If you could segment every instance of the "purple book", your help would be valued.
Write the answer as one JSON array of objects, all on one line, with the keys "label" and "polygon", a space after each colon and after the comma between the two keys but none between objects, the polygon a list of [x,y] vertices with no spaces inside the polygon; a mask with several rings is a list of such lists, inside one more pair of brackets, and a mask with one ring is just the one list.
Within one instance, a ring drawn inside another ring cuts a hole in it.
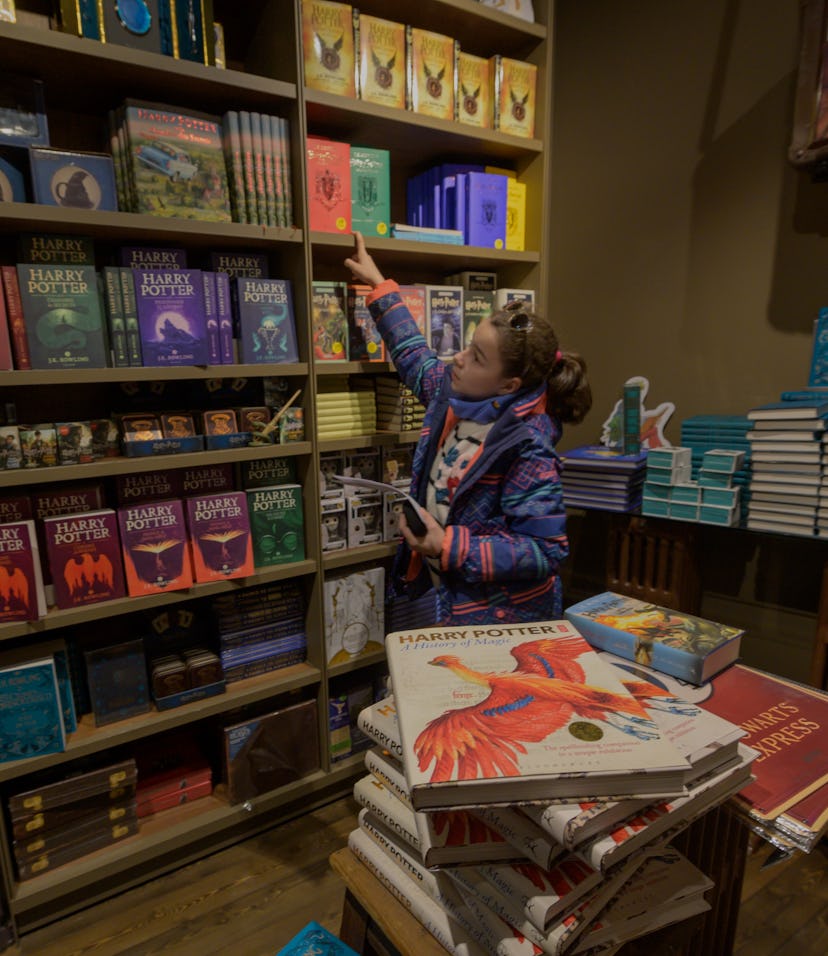
[{"label": "purple book", "polygon": [[178,497],[182,495],[180,470],[164,470],[116,476],[115,481],[117,502],[119,506],[141,503],[147,501]]},{"label": "purple book", "polygon": [[170,499],[122,507],[118,511],[126,584],[130,597],[189,588],[192,583],[192,574],[183,506],[181,500]]},{"label": "purple book", "polygon": [[56,604],[62,610],[123,597],[125,590],[116,512],[111,509],[45,518],[43,523],[50,569],[52,576]]},{"label": "purple book", "polygon": [[289,363],[298,361],[291,284],[289,279],[256,279],[240,277],[235,280],[235,301],[241,362],[246,364]]},{"label": "purple book", "polygon": [[33,520],[23,520],[1,524],[0,529],[0,622],[35,620],[46,615],[46,604],[40,562]]},{"label": "purple book", "polygon": [[465,237],[467,245],[500,249],[505,249],[506,229],[507,192],[508,184],[507,177],[499,174],[487,173],[467,172],[465,183]]},{"label": "purple book", "polygon": [[187,497],[195,495],[214,494],[233,490],[234,484],[234,468],[232,464],[221,464],[217,465],[205,465],[182,469],[175,474],[180,475],[181,486],[181,495]]},{"label": "purple book", "polygon": [[226,492],[217,494],[196,496],[186,499],[187,518],[192,554],[192,563],[195,580],[199,582],[208,582],[252,575],[254,571],[253,552],[245,492]]},{"label": "purple book", "polygon": [[210,262],[212,270],[224,273],[230,277],[266,278],[268,274],[268,258],[266,253],[224,251],[211,253]]},{"label": "purple book", "polygon": [[221,364],[233,364],[235,360],[233,333],[233,321],[230,282],[230,277],[226,272],[215,271],[216,283],[216,298],[219,329],[219,341],[221,360]]},{"label": "purple book", "polygon": [[222,364],[220,342],[216,276],[215,272],[202,271],[204,302],[204,311],[207,335],[208,356],[210,364]]},{"label": "purple book", "polygon": [[129,246],[120,248],[120,266],[134,269],[187,269],[186,250],[182,248],[170,248]]},{"label": "purple book", "polygon": [[209,365],[209,355],[204,307],[203,281],[200,270],[190,269],[181,270],[135,269],[133,273],[143,361],[144,366],[163,367]]}]

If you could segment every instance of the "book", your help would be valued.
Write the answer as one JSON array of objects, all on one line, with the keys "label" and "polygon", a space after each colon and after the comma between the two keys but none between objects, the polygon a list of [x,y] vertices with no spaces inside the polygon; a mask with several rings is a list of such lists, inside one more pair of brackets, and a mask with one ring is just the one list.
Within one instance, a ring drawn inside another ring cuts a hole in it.
[{"label": "book", "polygon": [[220,339],[217,294],[216,274],[209,271],[202,271],[203,296],[204,308],[204,322],[206,333],[208,358],[210,364],[221,364],[222,358]]},{"label": "book", "polygon": [[120,273],[119,266],[104,266],[102,273],[104,285],[104,296],[108,333],[112,364],[115,367],[124,367],[130,364],[127,346],[126,327],[124,312]]},{"label": "book", "polygon": [[12,345],[10,327],[7,314],[7,310],[3,285],[2,273],[0,271],[0,370],[12,370],[14,367],[14,357]]},{"label": "book", "polygon": [[400,285],[399,289],[401,298],[416,324],[421,334],[426,336],[426,287],[423,285]]},{"label": "book", "polygon": [[537,67],[533,64],[497,54],[490,58],[492,82],[493,129],[512,135],[525,138],[534,138],[536,106]]},{"label": "book", "polygon": [[366,299],[371,290],[369,286],[349,284],[347,288],[347,314],[349,333],[349,345],[348,352],[350,361],[384,361],[386,357],[384,343],[366,303]]},{"label": "book", "polygon": [[94,241],[90,236],[64,236],[55,234],[35,233],[25,233],[19,237],[17,258],[19,262],[38,264],[95,265]]},{"label": "book", "polygon": [[46,604],[39,549],[33,520],[7,521],[0,525],[0,622],[36,620],[46,615]]},{"label": "book", "polygon": [[309,229],[318,231],[348,234],[351,230],[352,204],[351,186],[350,147],[348,143],[308,136],[306,140],[309,216]]},{"label": "book", "polygon": [[86,650],[84,654],[86,665],[86,678],[96,726],[105,726],[135,715],[146,713],[150,710],[150,699],[143,639],[137,638]]},{"label": "book", "polygon": [[325,956],[357,956],[354,950],[315,921],[310,921],[276,953],[276,956],[314,956],[314,954],[325,954]]},{"label": "book", "polygon": [[459,46],[452,37],[406,24],[406,48],[407,80],[406,107],[414,112],[440,119],[451,120],[455,119],[455,79],[456,59]]},{"label": "book", "polygon": [[358,14],[351,5],[327,0],[302,0],[302,41],[303,47],[304,81],[306,87],[352,98],[356,96],[356,72],[354,24]]},{"label": "book", "polygon": [[351,229],[367,236],[388,236],[391,217],[390,182],[390,154],[389,150],[350,145],[351,192]]},{"label": "book", "polygon": [[462,288],[458,286],[441,286],[427,285],[425,289],[426,301],[426,326],[431,347],[437,354],[438,358],[447,359],[452,357],[463,348],[462,334],[463,328],[463,308],[464,297]]},{"label": "book", "polygon": [[209,365],[210,357],[204,305],[204,291],[201,270],[133,269],[133,273],[143,366],[171,367],[176,366]]},{"label": "book", "polygon": [[108,348],[105,331],[105,324],[95,269],[91,266],[78,266],[19,264],[17,268],[19,289],[31,366],[39,369],[103,368],[108,365]]},{"label": "book", "polygon": [[479,128],[488,129],[492,127],[491,72],[490,61],[486,58],[477,56],[461,50],[457,58],[457,74],[456,117],[459,122]]},{"label": "book", "polygon": [[229,275],[222,271],[215,271],[216,289],[216,304],[218,324],[220,356],[221,364],[233,364],[235,360],[235,348],[233,330],[233,314],[232,295]]},{"label": "book", "polygon": [[118,206],[113,161],[110,155],[105,153],[73,151],[44,146],[30,146],[29,157],[33,197],[36,203],[52,206],[84,210],[97,210],[118,211]]},{"label": "book", "polygon": [[62,709],[54,661],[50,657],[0,668],[0,763],[65,751],[66,743]]},{"label": "book", "polygon": [[298,357],[291,280],[285,279],[254,278],[238,276],[232,282],[237,321],[240,361],[247,364],[278,364],[298,361]]},{"label": "book", "polygon": [[261,253],[252,251],[227,251],[211,252],[210,257],[210,267],[212,271],[224,273],[229,277],[268,278],[269,272],[268,257],[266,253]]},{"label": "book", "polygon": [[385,573],[383,566],[326,576],[323,587],[324,605],[324,628],[326,659],[329,666],[350,662],[358,658],[381,652],[384,635],[384,595]]},{"label": "book", "polygon": [[241,223],[249,223],[246,201],[239,113],[235,110],[229,110],[222,116],[222,140],[226,166],[228,173],[228,187],[233,221]]},{"label": "book", "polygon": [[[688,762],[664,739],[639,703],[568,621],[486,628],[430,629],[389,634],[385,646],[394,690],[412,805],[417,809],[441,809],[501,802],[517,803],[538,799],[591,796],[663,796],[681,791]],[[546,676],[552,673],[566,673],[568,678]],[[457,744],[462,733],[462,752]]]},{"label": "book", "polygon": [[809,370],[808,387],[828,386],[828,308],[824,307],[819,310],[814,326],[811,359]]},{"label": "book", "polygon": [[656,670],[699,684],[705,682],[738,658],[743,629],[725,625],[613,592],[605,592],[568,607],[564,612],[566,619],[572,622],[593,646],[612,652],[624,658],[650,665]]},{"label": "book", "polygon": [[110,508],[95,511],[59,515],[42,519],[49,565],[56,603],[61,610],[123,597],[125,591],[116,513]]},{"label": "book", "polygon": [[141,246],[122,246],[119,255],[119,264],[121,268],[136,269],[152,269],[183,270],[188,267],[186,250],[181,247]]},{"label": "book", "polygon": [[318,361],[349,361],[349,338],[347,312],[347,286],[345,282],[333,281],[326,282],[315,280],[312,284],[312,337],[314,358]]},{"label": "book", "polygon": [[127,591],[130,596],[167,592],[190,587],[193,581],[182,501],[175,499],[169,499],[125,506],[117,509]]},{"label": "book", "polygon": [[464,236],[466,245],[500,249],[505,248],[507,211],[508,177],[492,173],[468,172],[465,176],[465,223]]},{"label": "book", "polygon": [[807,399],[773,402],[752,408],[747,413],[747,417],[750,421],[767,420],[815,420],[828,417],[828,399]]},{"label": "book", "polygon": [[302,486],[298,484],[285,484],[281,485],[260,487],[247,491],[247,499],[255,568],[303,560],[305,556]]},{"label": "book", "polygon": [[205,582],[223,580],[251,575],[254,571],[253,552],[245,492],[223,492],[218,494],[195,495],[186,499],[186,512],[194,577],[197,582]]},{"label": "book", "polygon": [[505,249],[516,251],[525,251],[525,246],[527,188],[526,183],[521,182],[514,178],[508,177],[507,182],[506,227]]},{"label": "book", "polygon": [[138,317],[134,277],[131,267],[121,266],[119,270],[120,274],[122,303],[129,365],[133,367],[141,367],[143,363],[141,336]]},{"label": "book", "polygon": [[388,750],[394,759],[401,761],[403,757],[403,753],[396,708],[392,700],[382,699],[360,711],[357,720],[357,726],[363,733],[382,748]]},{"label": "book", "polygon": [[360,12],[358,24],[359,29],[358,66],[359,87],[358,94],[360,99],[397,109],[405,109],[406,88],[405,24],[380,18]]}]

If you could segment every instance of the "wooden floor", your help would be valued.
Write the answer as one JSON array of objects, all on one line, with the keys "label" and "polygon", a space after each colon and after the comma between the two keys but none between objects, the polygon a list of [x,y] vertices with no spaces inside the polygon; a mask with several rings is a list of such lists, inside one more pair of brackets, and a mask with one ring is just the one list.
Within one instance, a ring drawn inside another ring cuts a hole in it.
[{"label": "wooden floor", "polygon": [[[349,798],[343,798],[315,811],[24,937],[20,945],[7,952],[21,956],[152,956],[157,953],[182,956],[272,956],[311,918],[337,933],[344,891],[343,885],[327,864],[330,853],[344,845],[356,819],[357,805]],[[793,861],[759,869],[768,852],[765,844],[749,859],[735,956],[824,956],[828,951],[828,841],[824,841],[811,855],[798,855]]]}]

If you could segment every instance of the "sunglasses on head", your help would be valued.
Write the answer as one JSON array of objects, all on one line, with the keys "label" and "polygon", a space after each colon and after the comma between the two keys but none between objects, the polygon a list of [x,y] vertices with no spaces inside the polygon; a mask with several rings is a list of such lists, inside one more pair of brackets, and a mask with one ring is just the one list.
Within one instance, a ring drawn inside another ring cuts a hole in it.
[{"label": "sunglasses on head", "polygon": [[509,320],[509,325],[512,330],[522,332],[529,332],[533,327],[533,322],[531,318],[524,309],[526,303],[522,300],[514,300],[506,305],[505,311],[510,313]]}]

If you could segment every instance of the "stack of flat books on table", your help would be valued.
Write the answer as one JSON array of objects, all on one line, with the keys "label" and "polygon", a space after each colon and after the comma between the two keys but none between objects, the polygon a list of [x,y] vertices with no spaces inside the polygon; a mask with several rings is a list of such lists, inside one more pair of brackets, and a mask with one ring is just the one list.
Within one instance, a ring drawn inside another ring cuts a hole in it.
[{"label": "stack of flat books on table", "polygon": [[668,843],[678,832],[749,782],[754,751],[741,745],[742,729],[603,661],[568,621],[496,627],[390,633],[385,642],[395,696],[363,710],[358,725],[377,745],[365,755],[368,775],[356,784],[355,795],[362,806],[358,826],[349,837],[350,848],[451,953],[612,953],[627,940],[705,911],[711,881]]},{"label": "stack of flat books on table", "polygon": [[600,445],[586,445],[562,453],[562,481],[564,504],[570,507],[632,513],[640,508],[647,460],[647,450],[632,454],[625,454],[619,450]]}]

